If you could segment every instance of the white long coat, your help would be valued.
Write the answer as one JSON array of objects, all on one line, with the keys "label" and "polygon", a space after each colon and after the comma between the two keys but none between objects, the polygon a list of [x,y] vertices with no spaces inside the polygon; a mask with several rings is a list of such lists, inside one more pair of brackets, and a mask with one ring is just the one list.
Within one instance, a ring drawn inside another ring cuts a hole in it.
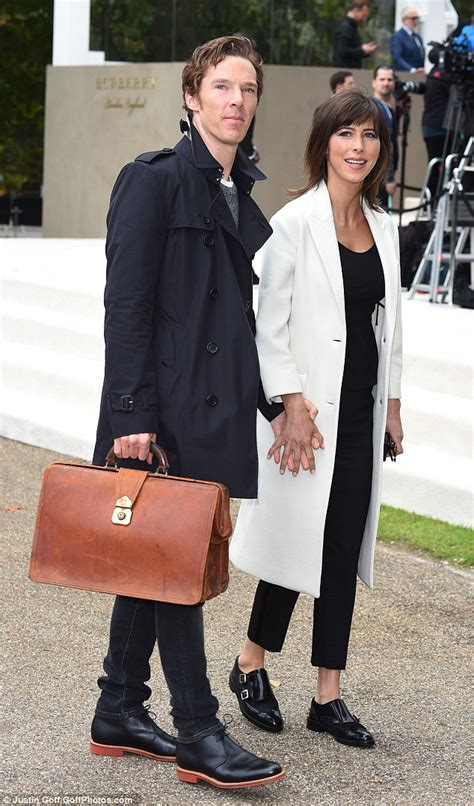
[{"label": "white long coat", "polygon": [[[274,438],[271,426],[259,413],[256,420],[259,461],[258,500],[243,500],[230,549],[231,560],[238,568],[263,580],[319,597],[324,529],[334,467],[340,398],[345,358],[346,333],[343,279],[332,209],[326,185],[322,184],[285,205],[271,220],[274,233],[262,249],[262,270],[257,321],[257,343],[264,391],[268,401],[279,401],[282,394],[300,392],[315,403],[319,410],[316,422],[325,440],[325,448],[316,452],[316,474],[300,471],[296,478],[289,473],[281,476],[277,465],[265,457]],[[385,305],[374,310],[373,323],[379,355],[377,384],[374,388],[373,469],[370,503],[359,558],[358,574],[367,585],[373,587],[373,563],[380,504],[383,445],[388,397],[400,399],[401,353],[400,280],[398,237],[396,225],[388,214],[364,207],[364,211],[380,256],[385,280]]]}]

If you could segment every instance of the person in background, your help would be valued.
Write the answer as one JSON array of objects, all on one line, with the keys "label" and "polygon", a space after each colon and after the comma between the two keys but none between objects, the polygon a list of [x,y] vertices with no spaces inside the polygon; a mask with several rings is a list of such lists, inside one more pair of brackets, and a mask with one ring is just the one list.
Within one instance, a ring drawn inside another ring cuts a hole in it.
[{"label": "person in background", "polygon": [[410,72],[424,72],[425,52],[422,37],[416,32],[420,19],[419,13],[416,9],[407,7],[403,9],[401,16],[402,26],[398,31],[394,32],[391,38],[390,47],[394,69]]},{"label": "person in background", "polygon": [[395,83],[394,72],[392,68],[386,65],[378,65],[373,72],[372,84],[373,94],[372,96],[382,112],[388,129],[391,145],[391,158],[388,173],[380,192],[380,200],[386,210],[389,205],[389,197],[392,197],[396,191],[396,182],[395,177],[398,161],[398,151],[396,106],[393,94],[395,87]]},{"label": "person in background", "polygon": [[334,73],[330,78],[329,82],[332,94],[336,94],[347,89],[351,89],[355,87],[355,80],[352,73],[348,70],[341,70]]},{"label": "person in background", "polygon": [[[350,711],[340,693],[341,670],[345,669],[358,574],[370,587],[373,583],[373,564],[380,505],[384,435],[390,434],[396,455],[403,452],[400,411],[401,347],[399,237],[395,221],[378,207],[378,192],[390,162],[390,144],[386,123],[377,103],[358,89],[334,95],[321,105],[310,131],[305,154],[306,183],[270,221],[274,232],[262,251],[262,274],[257,321],[257,342],[263,388],[268,401],[283,400],[285,410],[270,425],[258,415],[259,499],[242,503],[230,549],[231,561],[240,569],[259,578],[245,643],[230,673],[229,683],[244,717],[261,729],[279,733],[284,722],[265,667],[265,651],[280,653],[299,591],[315,597],[311,665],[318,668],[316,689],[307,720],[308,730],[330,733],[339,742],[363,748],[374,746],[374,736]],[[308,415],[305,396],[317,406],[316,424]],[[300,653],[294,663],[301,667]]]},{"label": "person in background", "polygon": [[[175,147],[144,153],[123,168],[113,188],[107,222],[107,276],[105,294],[105,375],[93,463],[102,465],[112,444],[121,466],[144,469],[151,460],[150,444],[158,435],[175,475],[222,482],[235,498],[257,495],[256,409],[259,398],[267,416],[274,416],[261,391],[252,302],[251,257],[271,234],[270,226],[250,195],[254,182],[266,178],[238,148],[254,115],[263,87],[262,61],[245,37],[229,36],[209,41],[196,49],[184,67],[181,84],[187,120],[181,122],[182,138]],[[279,780],[285,775],[280,766],[245,750],[231,738],[217,716],[218,704],[207,678],[202,605],[189,606],[118,596],[113,607],[108,651],[98,683],[101,690],[91,731],[91,752],[110,757],[133,753],[159,761],[176,761],[178,779],[190,783],[201,781],[220,788],[244,788]],[[149,697],[150,658],[157,643],[169,691],[177,738],[163,733],[143,704]]]},{"label": "person in background", "polygon": [[333,64],[337,67],[359,69],[363,67],[363,60],[371,56],[377,49],[377,43],[372,41],[362,44],[358,28],[369,16],[370,6],[366,0],[354,0],[342,19],[336,24],[333,37]]}]

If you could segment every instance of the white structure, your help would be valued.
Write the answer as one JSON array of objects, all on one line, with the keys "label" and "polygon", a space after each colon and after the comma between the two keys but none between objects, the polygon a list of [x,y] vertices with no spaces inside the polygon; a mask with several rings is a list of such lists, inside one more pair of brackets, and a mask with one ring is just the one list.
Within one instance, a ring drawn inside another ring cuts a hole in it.
[{"label": "white structure", "polygon": [[[398,30],[401,25],[401,14],[404,8],[409,7],[416,8],[420,14],[420,20],[418,31],[422,38],[425,45],[426,55],[430,49],[427,42],[433,41],[442,43],[458,24],[458,15],[453,5],[450,0],[415,0],[411,3],[410,0],[397,0],[396,4],[395,23],[394,30]],[[427,58],[425,64],[427,72],[432,66]]]},{"label": "white structure", "polygon": [[[4,338],[0,433],[6,437],[86,459],[92,456],[103,372],[103,289],[105,277],[104,244],[102,240],[42,239],[0,239],[0,264],[3,270],[2,323]],[[383,502],[455,523],[472,524],[472,353],[474,318],[473,311],[403,299],[404,342],[403,421],[405,433],[405,453],[395,464],[385,463]]]},{"label": "white structure", "polygon": [[105,61],[105,52],[89,50],[90,27],[90,0],[54,0],[53,52],[52,63],[57,66],[99,64]]}]

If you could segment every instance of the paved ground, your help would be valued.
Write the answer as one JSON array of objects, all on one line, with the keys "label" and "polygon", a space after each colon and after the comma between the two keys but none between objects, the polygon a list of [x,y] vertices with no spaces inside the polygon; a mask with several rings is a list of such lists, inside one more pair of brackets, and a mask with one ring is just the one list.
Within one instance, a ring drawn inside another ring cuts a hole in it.
[{"label": "paved ground", "polygon": [[[131,756],[116,759],[93,757],[88,751],[88,733],[96,696],[95,682],[104,652],[112,597],[39,585],[27,581],[27,567],[42,468],[59,455],[6,440],[0,440],[5,488],[1,498],[4,551],[2,606],[5,630],[4,802],[45,803],[72,803],[65,796],[90,796],[78,803],[97,803],[99,797],[131,796],[134,803],[177,804],[359,804],[466,804],[474,801],[470,778],[468,704],[470,680],[469,657],[469,607],[473,576],[390,546],[378,547],[376,592],[359,587],[349,665],[344,681],[344,695],[349,705],[376,734],[377,748],[365,751],[341,746],[329,736],[306,731],[305,720],[314,685],[310,664],[311,600],[300,597],[283,655],[273,657],[269,667],[286,720],[286,731],[278,736],[263,734],[241,719],[225,681],[240,644],[249,613],[254,581],[234,571],[229,591],[206,606],[209,673],[224,713],[234,716],[233,734],[244,745],[286,765],[287,778],[276,785],[232,794],[176,782],[174,767]],[[153,706],[163,727],[171,731],[167,696],[157,654],[153,657]]]}]

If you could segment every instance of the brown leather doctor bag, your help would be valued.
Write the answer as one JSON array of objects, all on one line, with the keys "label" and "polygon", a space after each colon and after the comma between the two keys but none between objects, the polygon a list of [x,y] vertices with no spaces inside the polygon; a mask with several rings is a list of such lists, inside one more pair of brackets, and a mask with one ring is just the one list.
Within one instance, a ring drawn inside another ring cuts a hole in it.
[{"label": "brown leather doctor bag", "polygon": [[172,603],[191,605],[210,599],[226,590],[228,583],[228,542],[232,532],[228,491],[225,485],[167,475],[168,463],[165,452],[158,446],[152,444],[151,449],[160,462],[157,473],[115,467],[113,451],[108,454],[106,467],[59,462],[51,464],[45,471],[41,490],[29,571],[30,579],[38,582]]}]

